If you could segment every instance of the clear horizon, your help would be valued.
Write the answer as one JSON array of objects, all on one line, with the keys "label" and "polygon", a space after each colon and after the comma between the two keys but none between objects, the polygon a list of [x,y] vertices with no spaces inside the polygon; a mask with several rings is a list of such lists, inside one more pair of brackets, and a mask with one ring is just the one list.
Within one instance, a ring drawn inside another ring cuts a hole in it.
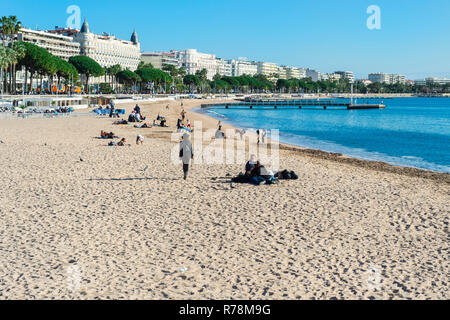
[{"label": "clear horizon", "polygon": [[[32,3],[25,0],[4,0],[1,16],[15,15],[27,28],[52,29],[56,26],[65,27],[69,15],[66,11],[69,6],[76,5],[81,9],[81,19],[87,18],[92,32],[98,33],[107,32],[128,41],[135,27],[141,43],[141,51],[164,51],[194,48],[202,52],[216,54],[219,58],[232,59],[245,56],[250,60],[273,62],[277,64],[316,69],[325,73],[341,70],[353,71],[356,78],[367,78],[368,73],[379,72],[404,74],[408,79],[415,80],[430,77],[450,78],[450,21],[446,13],[450,13],[450,2],[446,0],[419,1],[349,0],[344,4],[324,0],[321,5],[308,3],[304,1],[282,1],[275,7],[267,0],[238,2],[234,0],[223,2],[214,2],[201,0],[162,2],[150,1],[115,1],[113,6],[110,1],[61,1],[55,4],[48,0]],[[369,30],[366,23],[371,14],[367,14],[367,8],[373,4],[380,8],[381,29]]]}]

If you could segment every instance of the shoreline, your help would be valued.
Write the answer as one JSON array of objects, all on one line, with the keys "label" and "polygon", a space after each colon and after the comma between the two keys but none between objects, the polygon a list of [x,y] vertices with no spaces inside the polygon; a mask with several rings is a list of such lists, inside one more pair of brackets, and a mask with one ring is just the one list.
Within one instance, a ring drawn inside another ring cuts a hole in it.
[{"label": "shoreline", "polygon": [[[450,184],[450,174],[448,173],[435,171],[419,168],[395,165],[380,161],[363,159],[346,155],[338,152],[331,152],[318,149],[307,148],[282,142],[279,142],[280,150],[284,150],[311,157],[335,162],[348,164],[376,171],[400,174],[412,177],[418,177],[433,180]],[[188,111],[208,117],[217,121],[221,120],[222,121],[232,128],[240,128],[227,121],[216,118],[208,114],[196,111],[195,109],[201,109],[201,103],[197,106],[191,107]]]}]

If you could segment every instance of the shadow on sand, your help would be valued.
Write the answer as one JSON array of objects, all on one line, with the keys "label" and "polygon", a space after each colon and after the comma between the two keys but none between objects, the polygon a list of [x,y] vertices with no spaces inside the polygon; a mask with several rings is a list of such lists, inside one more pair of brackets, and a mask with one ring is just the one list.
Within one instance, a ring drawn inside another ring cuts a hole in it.
[{"label": "shadow on sand", "polygon": [[128,178],[96,178],[86,179],[89,181],[133,181],[152,180],[171,181],[183,180],[182,179],[182,177],[178,178],[167,178],[147,177],[130,177]]}]

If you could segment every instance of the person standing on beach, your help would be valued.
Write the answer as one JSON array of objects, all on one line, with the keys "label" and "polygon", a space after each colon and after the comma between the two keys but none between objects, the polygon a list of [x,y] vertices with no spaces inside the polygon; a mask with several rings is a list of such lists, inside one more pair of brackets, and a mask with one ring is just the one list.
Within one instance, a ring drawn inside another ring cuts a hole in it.
[{"label": "person standing on beach", "polygon": [[109,117],[112,118],[115,110],[114,104],[112,103],[111,102],[110,108]]},{"label": "person standing on beach", "polygon": [[179,156],[182,161],[183,165],[183,171],[184,175],[183,179],[186,180],[187,178],[189,167],[190,160],[194,157],[192,149],[192,141],[191,143],[189,134],[185,133],[184,133],[182,137],[182,141],[180,143],[180,147]]},{"label": "person standing on beach", "polygon": [[260,142],[260,130],[258,129],[256,130],[257,138],[257,144],[261,143]]},{"label": "person standing on beach", "polygon": [[184,109],[182,109],[181,114],[182,120],[186,119],[185,118],[186,113]]},{"label": "person standing on beach", "polygon": [[264,144],[265,143],[265,139],[267,134],[267,132],[264,128],[262,131],[262,143]]},{"label": "person standing on beach", "polygon": [[222,129],[222,123],[220,120],[218,123],[218,131],[221,131]]}]

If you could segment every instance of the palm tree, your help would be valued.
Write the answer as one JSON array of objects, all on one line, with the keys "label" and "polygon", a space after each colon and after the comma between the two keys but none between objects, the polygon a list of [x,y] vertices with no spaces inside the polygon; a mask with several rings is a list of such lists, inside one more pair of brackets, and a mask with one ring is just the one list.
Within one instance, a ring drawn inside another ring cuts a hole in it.
[{"label": "palm tree", "polygon": [[0,46],[0,73],[1,91],[2,95],[6,88],[7,82],[7,71],[8,67],[16,61],[17,61],[17,57],[15,51],[8,47],[2,46]]},{"label": "palm tree", "polygon": [[[22,27],[21,23],[16,16],[8,16],[10,17],[3,16],[0,20],[0,35],[4,45],[6,46],[7,42],[9,42],[12,49],[14,50],[14,35],[18,33]],[[17,63],[18,57],[14,53],[10,53],[11,56],[9,68],[10,68],[9,75],[9,91],[12,91],[13,87],[12,83],[15,79],[15,75],[16,71],[15,68]],[[14,84],[14,91],[15,89],[15,82]],[[5,81],[6,83],[6,76]]]}]

